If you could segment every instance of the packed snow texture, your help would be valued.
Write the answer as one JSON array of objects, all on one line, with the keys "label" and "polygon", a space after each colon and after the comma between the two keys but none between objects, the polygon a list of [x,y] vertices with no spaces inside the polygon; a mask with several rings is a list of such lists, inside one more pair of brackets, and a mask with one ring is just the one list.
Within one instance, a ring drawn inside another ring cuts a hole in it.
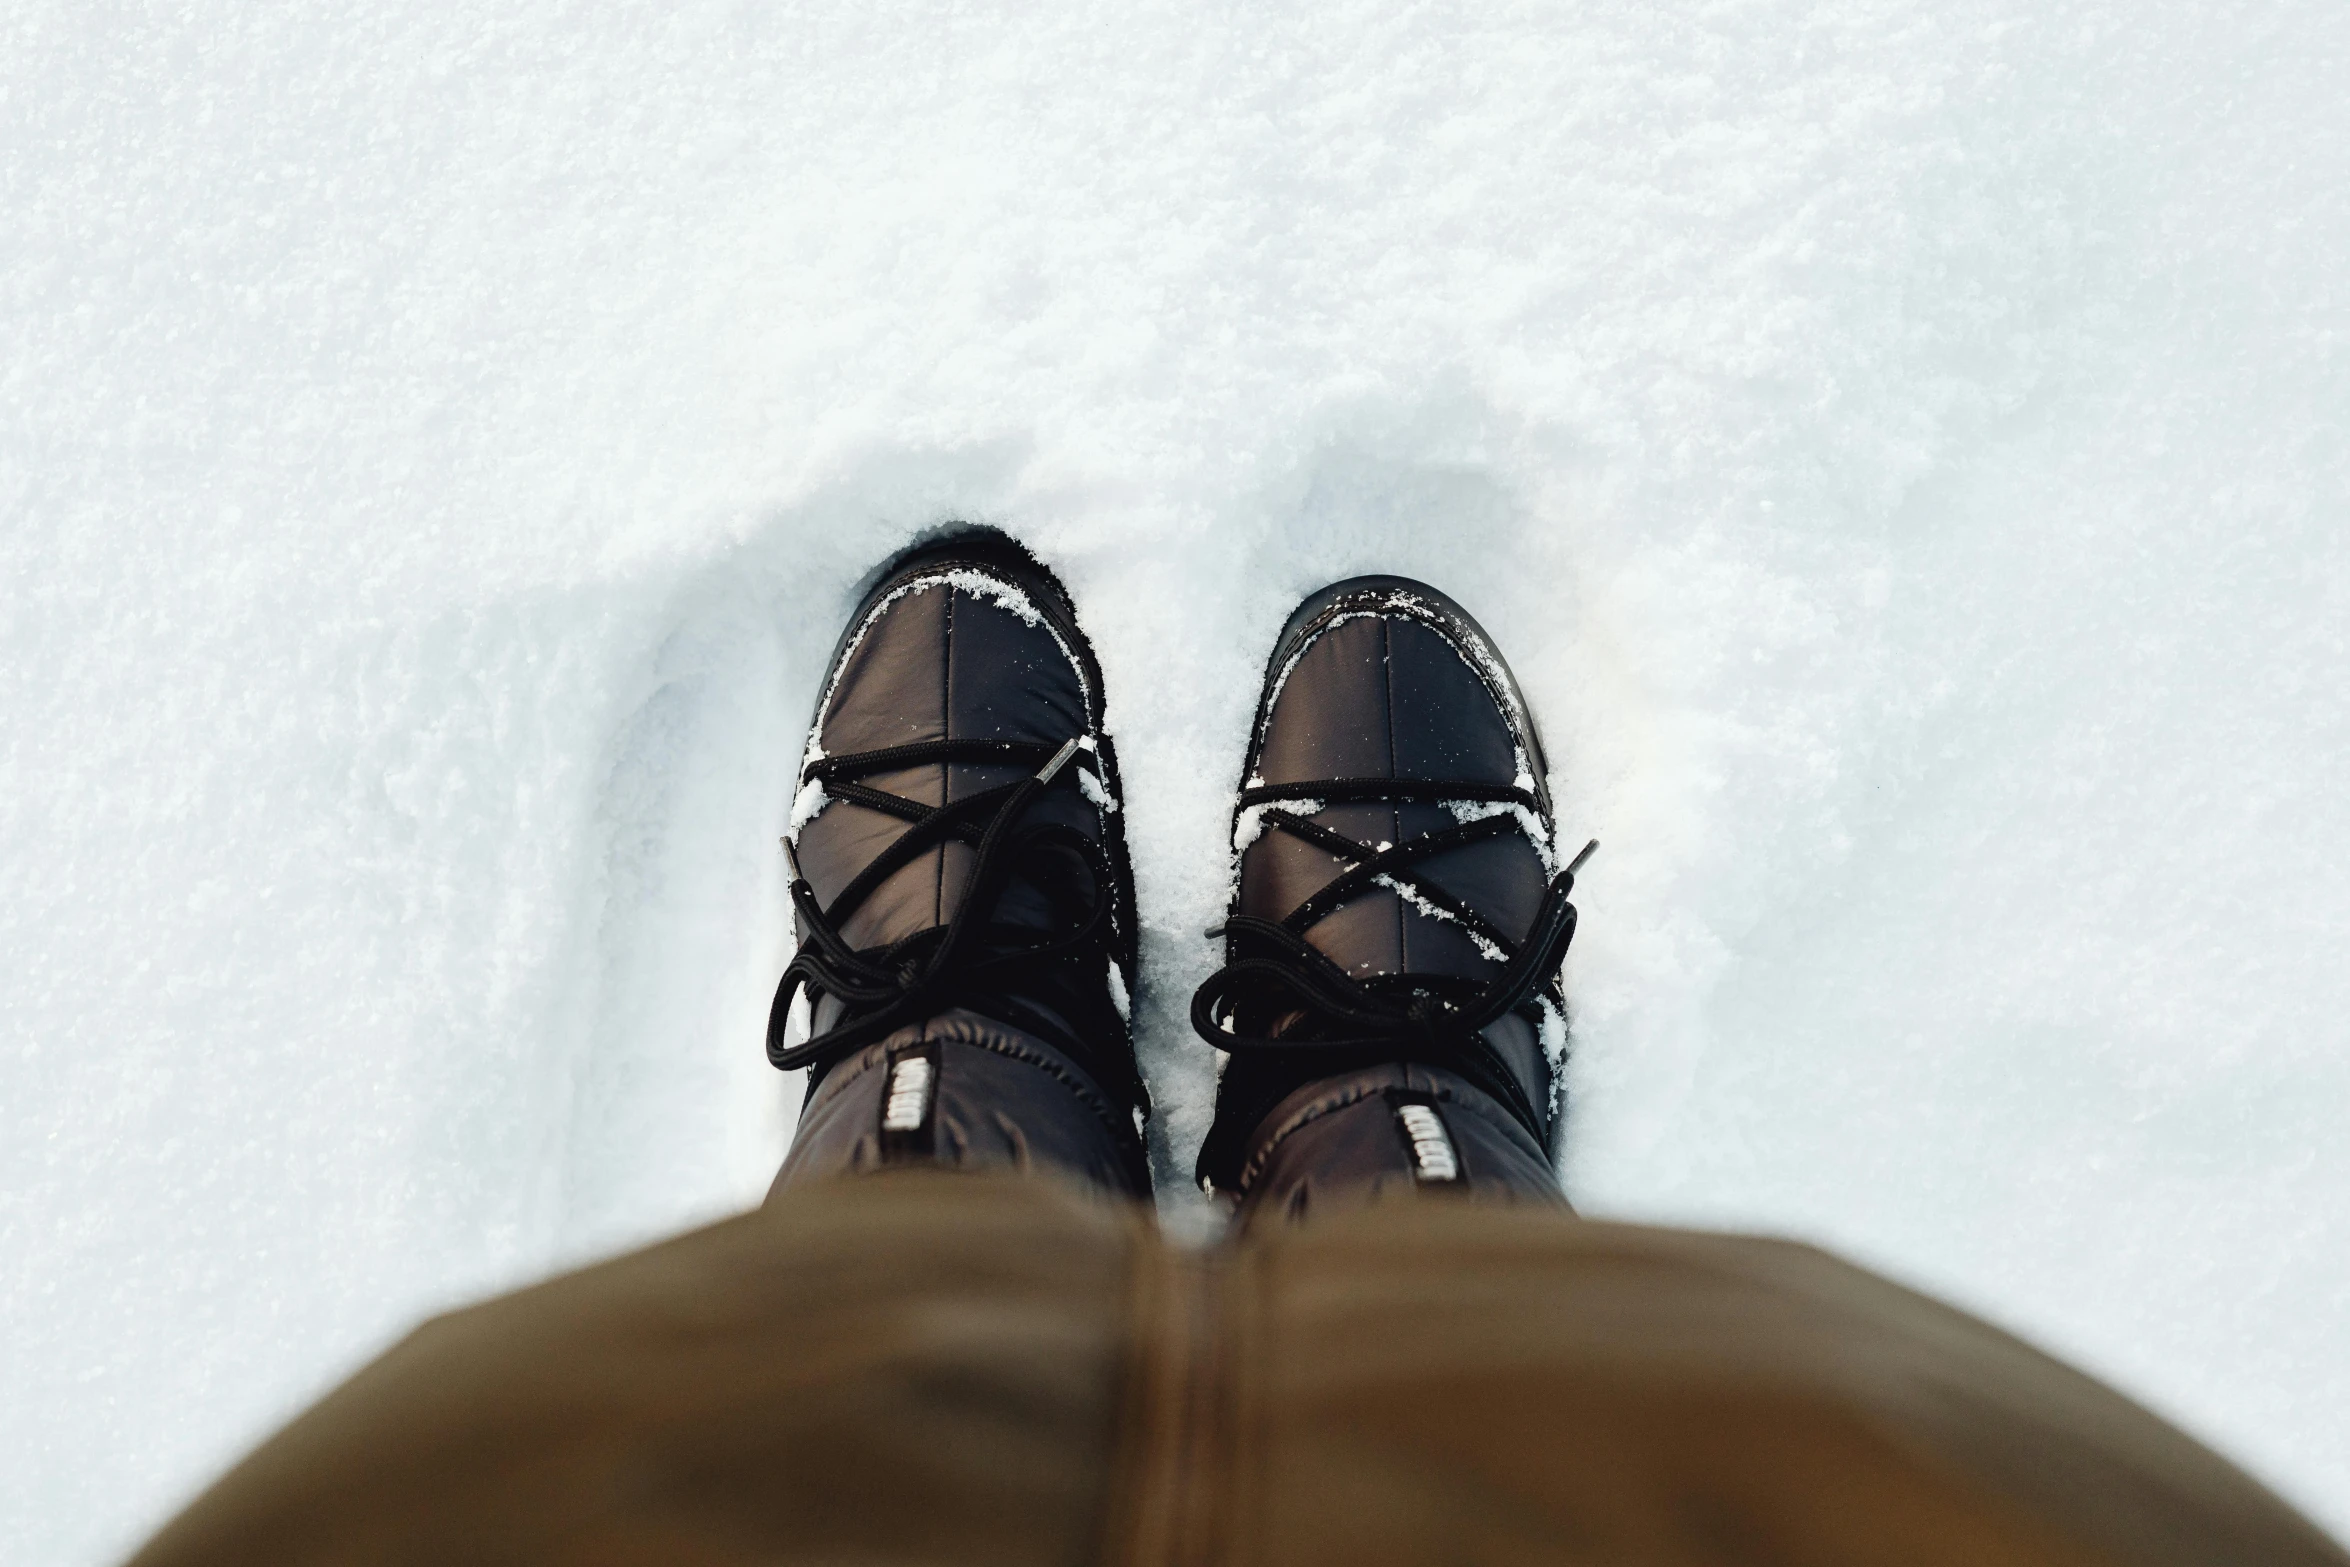
[{"label": "packed snow texture", "polygon": [[0,19],[0,1532],[19,1567],[116,1557],[241,1450],[425,1313],[755,1200],[785,1143],[796,1090],[764,1066],[760,1032],[788,939],[778,839],[820,670],[862,573],[921,527],[964,516],[1014,528],[1064,574],[1101,649],[1147,928],[1138,1012],[1170,1189],[1204,1129],[1210,1065],[1181,1019],[1226,888],[1229,794],[1271,636],[1299,595],[1340,574],[1394,570],[1441,585],[1493,630],[1545,725],[1566,842],[1604,841],[1578,892],[1567,1183],[1589,1213],[1782,1231],[1825,1241],[2072,1355],[2350,1530],[2350,790],[2350,266],[2350,10],[2331,0],[1740,0],[1419,6],[737,4],[147,6],[16,0]]}]

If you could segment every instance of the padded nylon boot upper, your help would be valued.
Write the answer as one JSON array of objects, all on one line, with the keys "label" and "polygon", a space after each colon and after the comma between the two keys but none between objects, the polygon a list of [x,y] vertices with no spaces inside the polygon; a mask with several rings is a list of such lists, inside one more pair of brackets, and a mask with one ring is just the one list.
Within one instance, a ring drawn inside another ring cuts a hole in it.
[{"label": "padded nylon boot upper", "polygon": [[776,1064],[812,1067],[811,1104],[841,1060],[957,1008],[1023,1035],[1008,1051],[1044,1042],[1060,1076],[1074,1064],[1088,1102],[1107,1101],[1128,1133],[1146,1102],[1133,1062],[1126,1015],[1134,977],[1134,919],[1114,757],[1102,724],[1101,674],[1059,583],[1020,548],[996,533],[968,532],[910,553],[884,572],[849,621],[819,700],[798,785],[791,826],[803,947],[779,990],[769,1043]]},{"label": "padded nylon boot upper", "polygon": [[[1516,1003],[1466,1039],[1445,1043],[1440,1020],[1507,980],[1513,956],[1549,931],[1561,951],[1573,918],[1547,790],[1544,752],[1511,674],[1481,627],[1448,597],[1409,579],[1367,576],[1329,586],[1300,605],[1278,640],[1252,735],[1234,828],[1237,881],[1225,970],[1206,986],[1195,1020],[1210,1040],[1235,1051],[1222,1076],[1216,1123],[1200,1160],[1203,1179],[1229,1192],[1264,1166],[1264,1136],[1296,1118],[1298,1092],[1349,1070],[1405,1061],[1459,1075],[1515,1122],[1537,1156],[1552,1144],[1564,1016],[1553,956]],[[1440,1021],[1422,1032],[1374,1017],[1395,1039],[1334,1051],[1323,1042],[1362,1035],[1364,1017],[1315,1003],[1315,984],[1285,982],[1314,964],[1282,956],[1272,931],[1248,922],[1281,927],[1363,990],[1352,1001]]]}]

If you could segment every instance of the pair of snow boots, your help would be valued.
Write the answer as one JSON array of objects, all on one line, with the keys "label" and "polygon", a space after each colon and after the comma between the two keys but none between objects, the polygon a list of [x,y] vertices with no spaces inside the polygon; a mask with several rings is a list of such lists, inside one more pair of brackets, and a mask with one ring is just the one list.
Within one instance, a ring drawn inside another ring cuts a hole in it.
[{"label": "pair of snow boots", "polygon": [[[775,1066],[810,1072],[799,1129],[777,1184],[903,1163],[1040,1170],[1143,1199],[1152,1191],[1150,1099],[1131,1043],[1140,928],[1101,668],[1058,579],[1006,535],[972,528],[915,547],[881,570],[848,624],[821,687],[785,841],[800,945],[780,981],[767,1042]],[[1560,856],[1539,737],[1509,669],[1475,620],[1441,592],[1399,577],[1359,577],[1321,589],[1299,605],[1276,642],[1251,732],[1233,818],[1234,896],[1218,937],[1226,960],[1192,998],[1192,1025],[1223,1059],[1214,1117],[1195,1170],[1201,1185],[1249,1221],[1361,1203],[1396,1185],[1560,1204],[1554,1166],[1566,1021],[1557,973],[1575,924],[1572,864]]]}]

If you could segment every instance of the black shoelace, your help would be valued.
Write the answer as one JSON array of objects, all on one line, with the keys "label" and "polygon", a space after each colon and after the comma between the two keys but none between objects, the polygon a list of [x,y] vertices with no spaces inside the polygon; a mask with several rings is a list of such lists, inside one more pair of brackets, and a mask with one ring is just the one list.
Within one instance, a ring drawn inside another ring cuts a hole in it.
[{"label": "black shoelace", "polygon": [[[1549,1115],[1528,1103],[1516,1080],[1482,1037],[1482,1030],[1539,994],[1564,1009],[1555,981],[1578,918],[1570,897],[1576,872],[1598,848],[1595,839],[1551,879],[1526,936],[1514,940],[1423,872],[1422,863],[1450,851],[1524,828],[1512,812],[1491,814],[1390,846],[1366,845],[1278,805],[1303,804],[1316,811],[1334,803],[1500,803],[1540,814],[1531,791],[1493,783],[1457,780],[1357,779],[1314,781],[1244,789],[1240,807],[1263,807],[1263,828],[1288,832],[1348,863],[1347,869],[1278,922],[1236,914],[1208,933],[1227,939],[1228,962],[1194,992],[1191,1023],[1202,1038],[1226,1052],[1316,1054],[1415,1061],[1460,1071],[1512,1108],[1539,1139]],[[1308,943],[1305,932],[1362,893],[1383,885],[1463,926],[1485,950],[1501,954],[1500,969],[1485,981],[1434,973],[1397,973],[1357,979]],[[1278,1036],[1237,1033],[1228,1026],[1240,1002],[1265,1017],[1291,1016]]]},{"label": "black shoelace", "polygon": [[[990,1013],[1018,1008],[1023,971],[1088,953],[1113,964],[1112,868],[1102,845],[1066,823],[1023,824],[1030,803],[1058,780],[1074,786],[1081,741],[1073,738],[1056,749],[1044,743],[955,740],[923,742],[822,759],[805,769],[800,786],[820,781],[830,801],[849,802],[908,821],[910,827],[844,886],[828,907],[820,905],[792,850],[792,898],[803,941],[782,976],[770,1015],[767,1055],[779,1070],[822,1067],[899,1029],[983,994],[993,1002]],[[839,933],[845,920],[895,872],[951,837],[976,850],[966,892],[952,919],[881,947],[853,949]],[[1035,928],[1005,924],[990,917],[1016,866],[1035,867],[1039,853],[1059,850],[1083,872],[1082,915],[1070,930],[1038,940]],[[871,775],[935,762],[1037,767],[1029,776],[936,807],[906,799],[860,781]],[[840,1023],[797,1044],[786,1043],[793,993],[805,986],[810,1007],[823,996],[838,999],[845,1007]],[[1139,1092],[1139,1084],[1105,1082],[1110,1092]]]}]

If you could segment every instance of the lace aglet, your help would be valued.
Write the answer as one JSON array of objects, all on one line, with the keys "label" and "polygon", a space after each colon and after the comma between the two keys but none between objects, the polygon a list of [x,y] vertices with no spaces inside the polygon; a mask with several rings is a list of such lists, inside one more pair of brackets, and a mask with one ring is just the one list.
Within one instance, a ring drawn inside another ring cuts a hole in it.
[{"label": "lace aglet", "polygon": [[792,879],[795,883],[805,881],[797,856],[795,843],[791,834],[785,834],[779,840],[783,848]]},{"label": "lace aglet", "polygon": [[1227,927],[1222,922],[1205,928],[1204,939],[1213,940],[1221,938],[1226,934]]},{"label": "lace aglet", "polygon": [[1047,783],[1063,768],[1079,749],[1082,737],[1072,737],[1063,745],[1035,776],[1036,782]]},{"label": "lace aglet", "polygon": [[1572,877],[1599,849],[1599,841],[1595,838],[1590,840],[1566,867],[1566,874]]}]

